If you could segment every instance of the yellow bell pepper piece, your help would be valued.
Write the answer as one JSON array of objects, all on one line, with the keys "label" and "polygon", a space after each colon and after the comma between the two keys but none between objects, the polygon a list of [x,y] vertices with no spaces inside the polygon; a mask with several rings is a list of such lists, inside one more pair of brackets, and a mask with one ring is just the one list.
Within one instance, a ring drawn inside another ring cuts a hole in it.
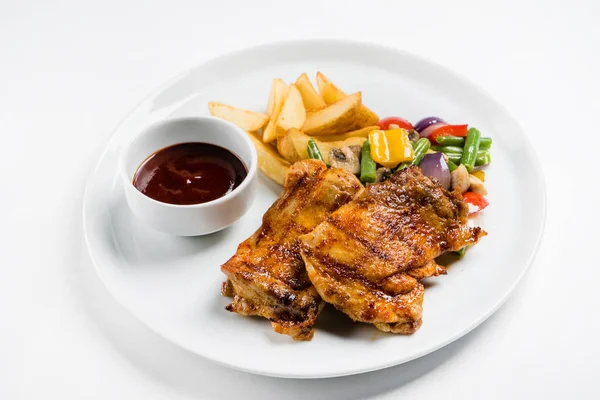
[{"label": "yellow bell pepper piece", "polygon": [[471,174],[475,176],[483,182],[485,182],[485,172],[483,170],[479,170],[479,171],[471,173]]},{"label": "yellow bell pepper piece", "polygon": [[414,152],[406,130],[399,128],[400,129],[380,130],[374,130],[370,132],[368,137],[370,146],[371,158],[377,163],[382,165],[387,168],[392,168],[405,161],[412,161],[414,157]]}]

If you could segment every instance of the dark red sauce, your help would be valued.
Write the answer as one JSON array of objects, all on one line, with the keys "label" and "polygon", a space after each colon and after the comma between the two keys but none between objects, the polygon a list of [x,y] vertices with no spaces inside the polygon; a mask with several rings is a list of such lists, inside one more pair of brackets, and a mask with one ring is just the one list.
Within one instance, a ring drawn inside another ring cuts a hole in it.
[{"label": "dark red sauce", "polygon": [[230,151],[215,145],[204,143],[191,142],[179,144],[164,148],[149,156],[138,168],[133,179],[133,185],[141,192],[151,198],[162,202],[179,205],[186,205],[204,203],[220,198],[238,187],[247,175],[247,170],[243,162]]}]

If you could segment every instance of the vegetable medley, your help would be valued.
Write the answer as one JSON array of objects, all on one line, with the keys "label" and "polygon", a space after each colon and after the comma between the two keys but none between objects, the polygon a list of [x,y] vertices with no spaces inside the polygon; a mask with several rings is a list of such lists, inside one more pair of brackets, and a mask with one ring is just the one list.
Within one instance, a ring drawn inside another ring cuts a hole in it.
[{"label": "vegetable medley", "polygon": [[[359,175],[362,182],[366,184],[385,180],[394,170],[400,170],[415,165],[420,166],[426,176],[434,178],[446,189],[459,191],[463,196],[464,201],[469,205],[470,214],[475,214],[490,205],[486,198],[487,191],[484,185],[485,177],[484,168],[491,163],[490,151],[492,139],[488,137],[482,137],[478,129],[464,125],[451,125],[437,117],[428,117],[421,120],[414,126],[406,120],[398,117],[387,117],[377,123],[379,129],[371,130],[361,146]],[[311,138],[308,142],[308,153],[310,158],[324,160],[315,141]],[[330,160],[336,160],[335,155],[330,155]],[[343,159],[347,158],[342,152]]]}]

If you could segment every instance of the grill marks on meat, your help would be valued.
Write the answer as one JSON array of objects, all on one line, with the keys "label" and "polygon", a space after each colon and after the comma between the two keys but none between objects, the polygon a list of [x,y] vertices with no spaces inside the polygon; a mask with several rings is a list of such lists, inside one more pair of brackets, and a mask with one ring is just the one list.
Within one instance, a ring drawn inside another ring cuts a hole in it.
[{"label": "grill marks on meat", "polygon": [[276,332],[289,335],[298,340],[310,340],[313,335],[313,325],[324,304],[308,277],[300,252],[299,236],[311,232],[313,228],[323,221],[334,211],[351,200],[362,187],[359,181],[353,174],[337,168],[328,169],[321,161],[305,160],[294,164],[287,175],[282,195],[269,209],[263,217],[262,226],[250,237],[239,245],[236,254],[221,267],[228,279],[222,286],[222,294],[234,299],[225,309],[244,315],[256,315],[269,319]]},{"label": "grill marks on meat", "polygon": [[424,288],[420,279],[445,273],[445,269],[435,263],[434,259],[446,251],[455,251],[478,242],[486,233],[479,228],[468,228],[467,223],[468,208],[459,195],[448,192],[422,174],[419,168],[412,167],[395,174],[387,181],[369,186],[361,191],[354,200],[340,208],[310,232],[300,237],[303,258],[309,278],[322,298],[350,316],[353,320],[372,323],[380,330],[398,333],[413,333],[421,326]]}]

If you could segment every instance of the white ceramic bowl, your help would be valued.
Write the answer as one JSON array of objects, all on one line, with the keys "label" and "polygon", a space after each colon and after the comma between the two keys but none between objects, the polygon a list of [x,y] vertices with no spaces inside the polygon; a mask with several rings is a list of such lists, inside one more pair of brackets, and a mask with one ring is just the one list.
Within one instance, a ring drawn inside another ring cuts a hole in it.
[{"label": "white ceramic bowl", "polygon": [[[209,234],[223,229],[233,224],[245,214],[251,205],[255,195],[255,186],[257,166],[257,154],[254,146],[244,131],[229,122],[214,117],[202,116],[168,119],[151,125],[134,138],[122,151],[120,162],[120,174],[124,185],[127,202],[133,213],[156,230],[180,236],[195,236]],[[136,170],[146,158],[160,149],[177,144],[187,142],[199,142],[213,144],[227,149],[240,158],[247,167],[248,173],[243,182],[231,192],[220,198],[206,203],[187,205],[174,205],[155,200],[141,193],[132,183]]]}]

